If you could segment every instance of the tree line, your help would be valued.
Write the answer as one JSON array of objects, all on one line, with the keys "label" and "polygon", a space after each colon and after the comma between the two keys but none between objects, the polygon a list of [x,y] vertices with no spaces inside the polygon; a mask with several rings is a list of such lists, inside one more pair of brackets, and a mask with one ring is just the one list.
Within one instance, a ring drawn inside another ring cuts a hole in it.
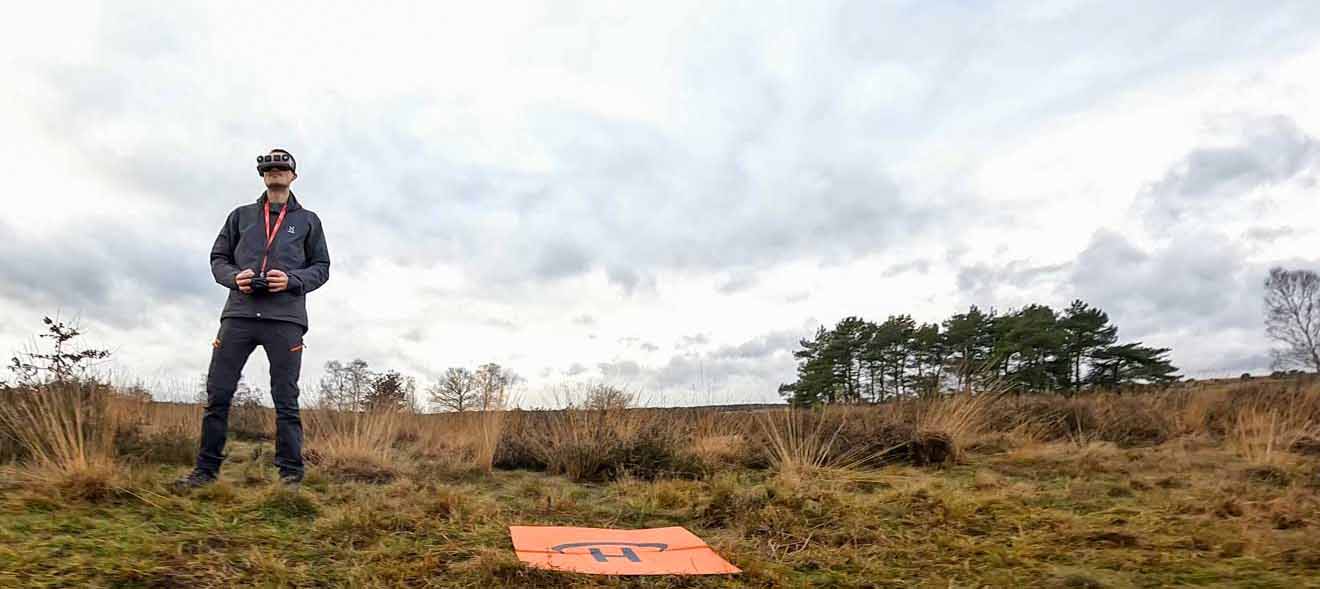
[{"label": "tree line", "polygon": [[[365,360],[355,359],[349,362],[327,361],[319,386],[320,399],[323,406],[343,411],[395,410],[406,411],[421,411],[415,378],[403,375],[395,370],[378,371],[371,369]],[[494,363],[480,365],[475,371],[460,367],[450,368],[425,389],[426,401],[432,408],[455,412],[503,409],[509,400],[512,387],[523,380],[510,370]]]},{"label": "tree line", "polygon": [[989,387],[1028,393],[1057,392],[1071,394],[1088,387],[1114,388],[1130,384],[1164,384],[1179,381],[1178,370],[1167,358],[1170,349],[1144,346],[1139,342],[1118,344],[1117,328],[1103,311],[1076,299],[1061,313],[1045,305],[1033,304],[1001,314],[973,306],[938,323],[918,323],[909,315],[892,315],[879,324],[854,316],[843,318],[831,330],[822,325],[813,338],[800,340],[796,382],[779,385],[779,394],[795,405],[879,402],[908,397],[925,397]]}]

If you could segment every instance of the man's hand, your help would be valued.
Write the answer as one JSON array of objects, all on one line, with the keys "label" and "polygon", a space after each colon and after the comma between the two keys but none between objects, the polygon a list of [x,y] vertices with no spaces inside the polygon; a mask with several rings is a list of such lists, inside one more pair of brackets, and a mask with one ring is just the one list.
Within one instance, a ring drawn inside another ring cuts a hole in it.
[{"label": "man's hand", "polygon": [[255,276],[255,272],[249,268],[237,273],[235,281],[240,291],[244,293],[251,293],[252,291],[251,284],[253,276]]},{"label": "man's hand", "polygon": [[282,292],[288,288],[288,278],[287,274],[280,270],[276,269],[272,269],[267,271],[266,275],[269,292],[273,293]]}]

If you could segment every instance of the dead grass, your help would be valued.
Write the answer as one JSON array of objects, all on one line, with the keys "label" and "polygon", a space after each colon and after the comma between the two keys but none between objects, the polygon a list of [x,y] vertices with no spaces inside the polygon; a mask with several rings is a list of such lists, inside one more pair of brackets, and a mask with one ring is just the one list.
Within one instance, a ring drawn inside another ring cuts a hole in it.
[{"label": "dead grass", "polygon": [[110,389],[101,385],[72,382],[47,384],[36,387],[9,391],[0,405],[0,421],[5,433],[15,442],[23,462],[34,471],[55,475],[80,476],[84,474],[104,472],[112,466],[117,415],[112,411]]},{"label": "dead grass", "polygon": [[1310,420],[1310,415],[1298,409],[1298,403],[1290,403],[1282,407],[1269,407],[1247,406],[1237,412],[1227,440],[1230,446],[1240,455],[1255,464],[1273,464],[1292,461],[1293,455],[1289,453],[1298,442],[1320,436],[1320,424]]},{"label": "dead grass", "polygon": [[430,415],[419,415],[407,416],[404,427],[408,437],[414,439],[413,449],[419,459],[435,463],[441,470],[452,471],[472,470],[489,473],[493,468],[496,452],[499,445],[507,413],[502,410],[492,410]]},{"label": "dead grass", "polygon": [[[305,410],[309,478],[298,494],[274,487],[265,444],[235,440],[223,482],[185,497],[163,497],[163,490],[185,467],[170,468],[160,454],[117,454],[112,443],[107,458],[85,460],[88,468],[38,469],[35,459],[0,466],[0,583],[21,586],[247,586],[272,582],[298,586],[642,586],[636,580],[571,577],[525,569],[507,549],[507,525],[560,524],[592,527],[688,526],[746,572],[731,578],[648,580],[661,586],[1304,586],[1320,572],[1320,465],[1306,452],[1306,440],[1318,434],[1315,384],[1255,382],[1136,395],[1084,395],[1073,399],[1004,396],[905,402],[881,407],[841,407],[820,411],[635,410],[611,401],[552,412],[502,411],[498,415],[345,414]],[[196,412],[183,406],[112,404],[104,421],[134,423],[145,437],[197,429]],[[76,438],[52,448],[98,448],[96,418],[67,429]],[[105,457],[107,452],[37,450],[33,455]],[[68,397],[58,411],[94,408]],[[0,422],[6,432],[16,430],[13,418]],[[546,472],[512,472],[501,469],[514,466]],[[19,402],[6,400],[11,417]]]},{"label": "dead grass", "polygon": [[406,415],[393,411],[341,412],[324,409],[315,409],[303,412],[308,425],[305,455],[308,462],[342,479],[369,482],[386,482],[397,476],[403,467],[403,459],[393,448]]}]

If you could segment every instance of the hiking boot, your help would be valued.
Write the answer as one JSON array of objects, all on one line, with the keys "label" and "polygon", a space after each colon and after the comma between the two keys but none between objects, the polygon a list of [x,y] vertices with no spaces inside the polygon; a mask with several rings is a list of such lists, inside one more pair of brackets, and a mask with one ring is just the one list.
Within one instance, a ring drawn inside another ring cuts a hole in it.
[{"label": "hiking boot", "polygon": [[280,483],[286,490],[295,490],[299,489],[303,478],[303,474],[282,474],[280,477]]},{"label": "hiking boot", "polygon": [[215,483],[217,479],[215,474],[199,469],[195,469],[188,474],[174,481],[173,486],[176,491],[185,491],[201,487]]}]

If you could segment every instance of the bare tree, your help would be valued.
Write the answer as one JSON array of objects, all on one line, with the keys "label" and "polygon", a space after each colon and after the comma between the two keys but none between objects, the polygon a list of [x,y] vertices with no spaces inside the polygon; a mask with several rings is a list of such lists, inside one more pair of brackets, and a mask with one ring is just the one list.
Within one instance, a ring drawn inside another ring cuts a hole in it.
[{"label": "bare tree", "polygon": [[320,382],[321,404],[342,411],[357,411],[365,409],[368,395],[378,375],[369,370],[366,362],[360,359],[356,359],[346,364],[331,360],[325,366],[325,373]]},{"label": "bare tree", "polygon": [[428,388],[429,403],[444,410],[459,412],[472,410],[477,403],[474,376],[467,368],[448,368],[444,375]]},{"label": "bare tree", "polygon": [[1271,269],[1265,282],[1266,330],[1267,336],[1282,346],[1271,351],[1276,369],[1292,366],[1304,366],[1320,373],[1320,275],[1310,270],[1289,271],[1279,267]]},{"label": "bare tree", "polygon": [[485,411],[502,409],[509,400],[509,394],[511,387],[522,379],[510,370],[501,367],[494,363],[488,363],[479,367],[473,376],[477,396],[478,408]]}]

